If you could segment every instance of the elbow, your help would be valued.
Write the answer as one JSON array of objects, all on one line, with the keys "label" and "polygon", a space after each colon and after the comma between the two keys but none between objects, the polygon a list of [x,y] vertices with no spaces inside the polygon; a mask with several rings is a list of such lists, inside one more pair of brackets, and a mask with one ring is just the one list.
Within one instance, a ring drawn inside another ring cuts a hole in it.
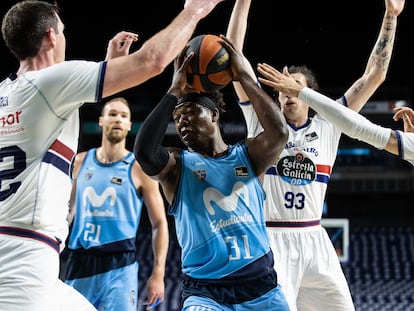
[{"label": "elbow", "polygon": [[147,174],[149,176],[153,176],[157,175],[157,171],[153,164],[152,157],[150,154],[142,150],[147,148],[141,148],[137,151],[135,147],[134,149],[134,154],[137,161],[146,175]]},{"label": "elbow", "polygon": [[279,122],[277,122],[277,126],[274,130],[273,132],[275,133],[274,137],[282,144],[286,144],[288,140],[289,134],[288,126],[284,118],[285,117],[280,117],[283,119]]},{"label": "elbow", "polygon": [[164,72],[164,71],[167,67],[171,61],[166,56],[164,52],[166,51],[161,51],[158,49],[148,49],[147,53],[147,57],[145,59],[145,63],[154,76],[156,76]]},{"label": "elbow", "polygon": [[266,148],[271,154],[276,155],[276,159],[285,147],[288,141],[289,136],[289,132],[286,124],[286,126],[285,126],[280,126],[278,130],[273,132],[274,133],[269,140],[269,142]]},{"label": "elbow", "polygon": [[[134,146],[134,154],[137,161],[141,167],[144,172],[149,176],[155,176],[159,174],[166,165],[169,158],[169,154],[167,150],[161,146],[156,147],[152,147],[148,144],[139,144],[139,139]],[[140,147],[142,146],[148,146],[146,147]]]},{"label": "elbow", "polygon": [[[133,152],[137,161],[140,165],[142,168],[147,167],[151,164],[151,153],[150,153],[148,148],[142,147],[145,146],[145,140],[141,139],[146,137],[139,132],[138,133],[134,144],[133,151]],[[146,173],[148,172],[143,171]]]},{"label": "elbow", "polygon": [[379,70],[381,71],[377,71],[373,72],[367,76],[366,80],[367,84],[369,82],[377,88],[381,85],[383,84],[386,79],[387,75],[387,71],[385,70]]},{"label": "elbow", "polygon": [[285,145],[287,143],[289,135],[289,133],[287,125],[286,124],[280,128],[279,135],[279,140]]},{"label": "elbow", "polygon": [[139,144],[135,144],[133,151],[136,159],[138,163],[139,163],[141,167],[148,167],[148,166],[151,162],[150,163],[151,156],[146,152],[146,148],[138,148],[137,145]]},{"label": "elbow", "polygon": [[375,81],[375,82],[378,87],[383,84],[386,79],[387,75],[387,72],[386,71],[382,71],[381,74],[378,75]]}]

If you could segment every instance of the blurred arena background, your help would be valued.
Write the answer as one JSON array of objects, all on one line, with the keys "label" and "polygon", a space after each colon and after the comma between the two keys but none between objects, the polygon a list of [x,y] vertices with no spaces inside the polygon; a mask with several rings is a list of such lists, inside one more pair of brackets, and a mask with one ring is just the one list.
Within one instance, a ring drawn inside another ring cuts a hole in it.
[{"label": "blurred arena background", "polygon": [[[341,140],[338,156],[328,188],[324,218],[346,219],[348,223],[348,238],[347,259],[342,264],[350,285],[357,311],[414,310],[414,218],[411,210],[414,186],[414,171],[412,166],[394,156],[344,136]],[[348,1],[253,1],[251,9],[245,49],[245,54],[253,63],[266,62],[281,68],[285,64],[308,65],[317,75],[322,92],[334,98],[339,97],[363,71],[369,54],[376,39],[384,12],[384,0]],[[133,2],[122,0],[105,2],[60,0],[60,4],[67,41],[67,59],[81,59],[100,60],[104,58],[108,40],[121,29],[139,33],[139,41],[133,45],[132,50],[138,49],[144,41],[168,24],[180,9],[185,1],[159,0]],[[414,81],[413,68],[412,23],[414,16],[414,4],[407,0],[405,10],[400,16],[394,50],[387,79],[361,113],[376,123],[401,129],[403,124],[392,121],[392,108],[396,105],[413,106]],[[172,66],[162,74],[135,88],[121,94],[132,103],[134,127],[127,139],[130,149],[141,123],[167,90],[172,73]],[[166,279],[166,301],[155,310],[179,311],[180,252],[172,233]],[[223,116],[223,125],[226,138],[230,143],[245,136],[244,121],[235,100],[232,86],[223,89],[227,103],[228,112]],[[93,105],[84,105],[81,109],[82,123],[79,152],[98,145],[100,141],[100,129],[96,122],[101,109]],[[198,25],[195,35],[206,33],[224,34],[234,1],[227,0],[219,5],[216,10]],[[147,219],[144,215],[139,237],[140,275],[140,286],[143,287],[151,269],[151,254]],[[0,78],[4,79],[8,74],[16,70],[18,63],[9,52],[2,41],[0,45]],[[332,239],[341,253],[343,227],[332,228]],[[165,138],[169,145],[180,144],[172,124]],[[0,16],[4,15],[8,7],[17,1],[0,0]],[[144,297],[140,297],[140,310],[144,310],[142,304]]]}]

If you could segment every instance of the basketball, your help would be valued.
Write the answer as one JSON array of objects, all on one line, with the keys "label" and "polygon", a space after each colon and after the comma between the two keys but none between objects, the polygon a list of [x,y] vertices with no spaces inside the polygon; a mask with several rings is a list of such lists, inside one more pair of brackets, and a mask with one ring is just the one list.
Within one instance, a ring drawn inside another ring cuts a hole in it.
[{"label": "basketball", "polygon": [[187,81],[195,90],[202,92],[208,92],[221,89],[223,88],[231,82],[233,77],[231,69],[230,56],[228,52],[218,41],[221,38],[212,34],[204,34],[192,38],[188,43],[188,47],[185,54],[188,55],[193,51],[195,52],[193,58],[191,59],[187,68]]}]

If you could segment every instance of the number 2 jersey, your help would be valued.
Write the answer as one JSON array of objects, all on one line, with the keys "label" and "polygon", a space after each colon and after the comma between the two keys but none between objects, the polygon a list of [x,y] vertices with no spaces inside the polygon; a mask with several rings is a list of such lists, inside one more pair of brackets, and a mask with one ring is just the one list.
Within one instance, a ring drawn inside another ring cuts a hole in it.
[{"label": "number 2 jersey", "polygon": [[[101,100],[103,77],[106,62],[101,63],[82,61],[66,61],[41,70],[30,71],[21,76],[11,76],[0,82],[0,225],[2,233],[29,237],[42,240],[42,235],[57,241],[64,241],[68,231],[67,216],[71,182],[69,175],[70,163],[78,147],[79,125],[79,115],[78,108],[85,102],[96,102]],[[34,231],[40,235],[31,236]]]}]

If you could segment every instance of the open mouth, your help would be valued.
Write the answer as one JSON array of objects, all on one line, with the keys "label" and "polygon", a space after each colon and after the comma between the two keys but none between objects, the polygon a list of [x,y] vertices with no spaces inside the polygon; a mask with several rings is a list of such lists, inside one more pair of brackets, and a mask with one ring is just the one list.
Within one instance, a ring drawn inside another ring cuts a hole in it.
[{"label": "open mouth", "polygon": [[182,138],[185,139],[186,139],[191,132],[190,131],[186,129],[182,129],[180,132]]}]

